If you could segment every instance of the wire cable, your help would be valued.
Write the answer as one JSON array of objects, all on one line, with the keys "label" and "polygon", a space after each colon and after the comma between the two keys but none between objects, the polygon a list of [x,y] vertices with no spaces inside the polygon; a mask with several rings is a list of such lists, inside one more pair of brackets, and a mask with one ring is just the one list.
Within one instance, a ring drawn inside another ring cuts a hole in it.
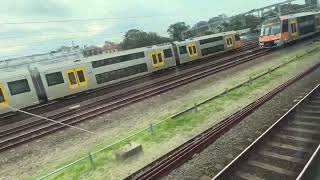
[{"label": "wire cable", "polygon": [[53,122],[57,124],[59,124],[70,127],[71,128],[86,132],[92,134],[97,134],[95,133],[90,131],[79,127],[74,126],[64,123],[50,119],[46,117],[44,117],[31,113],[18,109],[15,108],[11,106],[7,105],[4,107],[7,107],[12,110],[15,111],[16,111],[32,116],[42,119]]},{"label": "wire cable", "polygon": [[141,16],[123,17],[109,17],[101,18],[83,19],[77,19],[61,20],[43,21],[33,21],[15,22],[1,22],[0,25],[15,25],[32,24],[39,24],[56,23],[61,23],[78,22],[95,21],[115,20],[120,20],[137,19],[153,18],[160,17],[177,17],[174,15],[159,15],[157,16]]}]

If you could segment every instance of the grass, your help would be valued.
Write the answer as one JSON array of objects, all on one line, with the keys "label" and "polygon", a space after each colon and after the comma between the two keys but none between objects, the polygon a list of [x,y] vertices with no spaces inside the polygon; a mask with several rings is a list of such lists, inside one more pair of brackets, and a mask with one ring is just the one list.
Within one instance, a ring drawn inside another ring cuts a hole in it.
[{"label": "grass", "polygon": [[[292,71],[292,67],[297,67],[297,65],[302,62],[294,61],[268,75],[266,75],[255,80],[250,84],[245,85],[237,89],[232,91],[225,95],[198,107],[197,112],[191,111],[175,119],[164,121],[156,126],[153,127],[153,132],[149,129],[125,141],[115,145],[108,149],[94,156],[94,165],[93,167],[88,159],[83,161],[50,178],[51,179],[79,179],[85,177],[89,177],[95,179],[91,177],[105,177],[102,179],[111,179],[113,170],[118,167],[124,165],[123,162],[117,161],[114,157],[114,153],[115,151],[129,142],[136,142],[142,144],[144,149],[152,149],[155,145],[163,143],[178,135],[191,135],[194,133],[194,129],[211,120],[213,115],[224,110],[234,103],[246,97],[261,88],[271,84]],[[87,155],[80,152],[79,157]],[[255,76],[259,73],[253,73],[249,76]],[[200,98],[207,98],[207,96],[203,96]],[[167,118],[163,116],[164,119]]]}]

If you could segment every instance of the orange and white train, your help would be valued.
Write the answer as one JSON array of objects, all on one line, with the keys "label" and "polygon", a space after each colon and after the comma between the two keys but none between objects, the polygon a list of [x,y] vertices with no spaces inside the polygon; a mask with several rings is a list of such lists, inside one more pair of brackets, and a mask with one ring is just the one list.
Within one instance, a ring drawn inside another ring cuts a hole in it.
[{"label": "orange and white train", "polygon": [[260,39],[259,37],[260,48],[267,48],[278,47],[286,45],[286,44],[306,37],[311,36],[319,32],[320,32],[320,12],[303,12],[305,13],[300,13],[277,17],[266,20],[262,25]]}]

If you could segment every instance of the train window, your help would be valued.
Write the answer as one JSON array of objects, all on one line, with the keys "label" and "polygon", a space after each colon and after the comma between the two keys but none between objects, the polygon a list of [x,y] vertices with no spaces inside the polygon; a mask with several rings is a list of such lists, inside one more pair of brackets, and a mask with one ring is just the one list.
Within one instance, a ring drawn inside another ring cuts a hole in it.
[{"label": "train window", "polygon": [[64,80],[61,72],[54,72],[56,73],[46,74],[45,76],[48,86],[52,86],[60,84],[63,84],[64,82]]},{"label": "train window", "polygon": [[192,46],[188,46],[189,54],[192,55],[193,55],[193,53]]},{"label": "train window", "polygon": [[156,54],[152,54],[152,60],[154,65],[157,65],[158,64],[158,60],[157,59]]},{"label": "train window", "polygon": [[215,53],[222,51],[224,51],[224,45],[220,45],[216,46],[208,48],[201,49],[202,55],[204,56]]},{"label": "train window", "polygon": [[193,50],[193,53],[196,54],[197,54],[197,50],[195,45],[192,46]]},{"label": "train window", "polygon": [[180,54],[186,54],[187,53],[187,49],[186,46],[180,46],[179,49]]},{"label": "train window", "polygon": [[207,39],[202,40],[198,41],[200,42],[200,45],[206,44],[214,42],[221,41],[223,40],[223,37],[221,36],[217,37],[215,37]]},{"label": "train window", "polygon": [[292,33],[296,33],[297,31],[296,27],[296,23],[291,23],[291,25]]},{"label": "train window", "polygon": [[158,57],[159,63],[163,63],[162,54],[160,53],[158,53]]},{"label": "train window", "polygon": [[24,93],[29,92],[31,91],[27,79],[24,79],[16,81],[8,82],[8,86],[11,94],[12,96],[15,95],[21,94]]},{"label": "train window", "polygon": [[172,50],[170,49],[165,49],[164,52],[164,56],[165,58],[169,58],[173,56]]},{"label": "train window", "polygon": [[283,20],[282,25],[282,32],[289,32],[289,29],[288,31],[289,27],[288,24],[288,20]]},{"label": "train window", "polygon": [[115,80],[138,74],[141,73],[146,72],[148,71],[147,64],[145,63],[143,64],[135,65],[133,66],[121,69],[109,72],[105,72],[100,74],[95,75],[96,79],[98,84],[100,84]]},{"label": "train window", "polygon": [[77,75],[80,83],[87,81],[85,80],[85,76],[83,70],[79,70],[81,71],[77,71]]},{"label": "train window", "polygon": [[71,72],[67,74],[71,85],[73,85],[77,84],[77,82],[74,72]]},{"label": "train window", "polygon": [[109,65],[119,63],[128,61],[136,59],[144,58],[145,56],[144,52],[137,52],[139,53],[134,53],[121,56],[111,58],[95,61],[92,62],[93,69],[94,68],[98,68],[100,67]]}]

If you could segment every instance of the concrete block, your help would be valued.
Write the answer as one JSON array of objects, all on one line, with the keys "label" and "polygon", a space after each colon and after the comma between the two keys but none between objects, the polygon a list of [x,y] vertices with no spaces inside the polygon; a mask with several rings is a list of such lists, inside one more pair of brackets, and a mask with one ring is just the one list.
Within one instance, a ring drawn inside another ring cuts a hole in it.
[{"label": "concrete block", "polygon": [[142,152],[143,151],[142,146],[141,144],[136,143],[132,142],[134,143],[130,143],[121,148],[115,152],[116,159],[119,160],[123,161],[129,158]]}]

